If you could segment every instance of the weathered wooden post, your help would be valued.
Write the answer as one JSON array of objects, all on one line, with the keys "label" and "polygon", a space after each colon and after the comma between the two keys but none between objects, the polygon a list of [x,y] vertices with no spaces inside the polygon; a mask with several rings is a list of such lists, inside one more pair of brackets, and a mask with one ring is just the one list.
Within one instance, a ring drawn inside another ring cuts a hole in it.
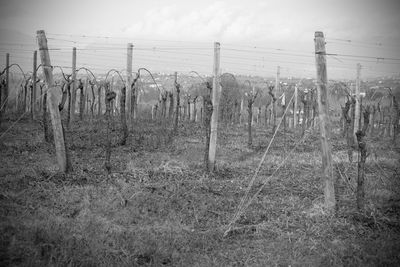
[{"label": "weathered wooden post", "polygon": [[72,60],[72,78],[71,99],[70,104],[71,102],[70,114],[70,118],[73,123],[74,119],[74,118],[76,106],[76,47],[73,47]]},{"label": "weathered wooden post", "polygon": [[334,211],[336,203],[334,189],[334,181],[332,161],[331,148],[329,143],[330,131],[329,105],[328,101],[327,84],[326,52],[325,47],[325,41],[323,32],[316,31],[315,34],[315,52],[317,76],[317,87],[318,105],[320,122],[322,161],[322,168],[325,184],[324,188],[325,204],[326,208],[331,211]]},{"label": "weathered wooden post", "polygon": [[43,71],[45,76],[47,87],[48,101],[49,101],[48,105],[50,112],[53,130],[57,161],[60,169],[63,173],[68,171],[67,157],[65,144],[64,139],[64,135],[57,101],[56,92],[53,79],[51,62],[48,50],[47,41],[44,30],[37,30],[37,37],[39,48]]},{"label": "weathered wooden post", "polygon": [[211,127],[210,138],[208,170],[214,171],[215,167],[215,161],[217,141],[218,116],[219,107],[220,85],[220,43],[216,42],[214,44],[214,62],[213,75],[212,100],[213,109],[211,119]]}]

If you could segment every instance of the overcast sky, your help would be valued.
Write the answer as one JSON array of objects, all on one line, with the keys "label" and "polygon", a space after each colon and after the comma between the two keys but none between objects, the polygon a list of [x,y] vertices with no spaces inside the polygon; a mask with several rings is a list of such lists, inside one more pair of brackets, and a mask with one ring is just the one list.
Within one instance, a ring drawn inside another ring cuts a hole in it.
[{"label": "overcast sky", "polygon": [[[111,1],[89,0],[71,0],[67,1],[51,0],[0,0],[0,28],[8,33],[0,39],[1,55],[5,54],[7,49],[12,55],[17,53],[16,47],[8,47],[3,43],[24,42],[9,32],[19,32],[30,36],[34,39],[36,30],[43,29],[48,33],[49,45],[66,49],[73,46],[84,48],[103,45],[110,47],[126,47],[126,42],[132,42],[138,50],[134,56],[134,66],[144,65],[157,71],[171,72],[175,69],[179,71],[197,70],[205,74],[212,72],[212,48],[214,40],[221,42],[221,68],[228,72],[272,76],[276,66],[281,65],[283,76],[315,76],[314,60],[312,54],[314,48],[313,37],[316,30],[324,31],[327,41],[327,52],[340,54],[337,56],[328,58],[328,78],[350,78],[355,75],[355,63],[360,62],[363,66],[364,77],[390,75],[400,72],[400,56],[400,0],[301,0],[259,1],[255,0],[239,1],[195,1],[181,0],[159,1],[150,0],[144,1],[115,0]],[[98,59],[100,55],[104,58],[116,58],[115,51],[101,52],[92,63],[90,56],[94,57],[100,50],[93,51],[87,50],[85,59],[80,57],[82,64],[91,65],[100,70],[103,62]],[[67,64],[70,57],[62,56],[61,52],[53,58],[60,61],[60,65]],[[125,67],[122,54],[127,52],[121,50],[121,61],[116,68]],[[369,57],[353,58],[340,55],[359,55]],[[20,54],[19,58],[25,57],[28,62],[32,56]],[[112,62],[106,62],[104,68],[112,67]],[[164,48],[170,48],[168,52],[156,50]],[[151,53],[145,49],[155,48]],[[113,38],[93,38],[96,37],[115,37]],[[386,58],[379,61],[376,57]]]}]

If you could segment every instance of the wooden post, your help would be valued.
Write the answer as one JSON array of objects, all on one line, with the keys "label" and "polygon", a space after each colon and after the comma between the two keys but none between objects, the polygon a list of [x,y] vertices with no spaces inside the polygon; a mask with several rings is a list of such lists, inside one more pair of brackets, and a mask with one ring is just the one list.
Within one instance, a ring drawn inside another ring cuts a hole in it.
[{"label": "wooden post", "polygon": [[216,149],[217,143],[217,139],[218,117],[219,106],[220,86],[220,43],[216,42],[214,44],[214,62],[213,75],[212,100],[213,109],[211,119],[211,127],[210,138],[208,171],[209,170],[214,172],[215,166]]},{"label": "wooden post", "polygon": [[324,188],[325,204],[326,208],[331,211],[334,211],[336,204],[334,189],[334,181],[331,148],[329,143],[330,131],[329,104],[328,100],[327,83],[326,53],[325,46],[325,41],[323,32],[315,32],[315,51],[317,75],[317,85],[318,103],[320,124],[322,159],[322,168],[325,184]]},{"label": "wooden post", "polygon": [[65,146],[63,128],[62,129],[61,119],[58,107],[57,98],[56,94],[59,92],[55,88],[53,79],[52,68],[49,54],[48,50],[47,41],[44,30],[37,30],[37,37],[39,48],[43,71],[44,73],[47,85],[48,105],[50,112],[53,130],[57,161],[60,169],[63,172],[67,172],[68,167],[66,150]]},{"label": "wooden post", "polygon": [[294,94],[294,102],[293,119],[293,125],[295,129],[297,126],[297,118],[298,102],[298,88],[296,84]]},{"label": "wooden post", "polygon": [[353,133],[355,142],[353,143],[357,144],[358,141],[357,140],[356,134],[359,129],[360,125],[360,82],[360,77],[361,65],[359,62],[357,65],[357,73],[355,91],[355,101],[356,99],[355,108],[354,129]]},{"label": "wooden post", "polygon": [[131,116],[132,112],[132,104],[134,103],[131,103],[132,97],[132,91],[131,87],[132,79],[132,62],[133,48],[133,44],[128,42],[127,47],[127,64],[126,71],[127,69],[126,84],[126,106],[125,108],[127,112],[127,117],[129,121],[132,121],[133,117]]},{"label": "wooden post", "polygon": [[76,47],[73,47],[72,60],[72,86],[71,91],[72,89],[71,96],[71,102],[70,117],[71,121],[74,121],[74,118],[76,106]]},{"label": "wooden post", "polygon": [[32,120],[35,118],[36,104],[36,85],[37,75],[36,71],[37,65],[37,52],[35,49],[33,56],[33,67],[32,82],[31,101],[31,118]]}]

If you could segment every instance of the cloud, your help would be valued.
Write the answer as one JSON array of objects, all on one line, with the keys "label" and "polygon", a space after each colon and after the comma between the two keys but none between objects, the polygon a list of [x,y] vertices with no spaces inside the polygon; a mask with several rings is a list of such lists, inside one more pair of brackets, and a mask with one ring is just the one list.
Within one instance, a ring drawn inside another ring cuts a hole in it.
[{"label": "cloud", "polygon": [[215,40],[245,38],[256,34],[257,25],[253,25],[254,22],[250,14],[243,13],[241,7],[230,5],[224,2],[216,2],[203,8],[192,10],[184,10],[177,6],[172,5],[170,6],[151,9],[144,16],[144,20],[134,23],[127,28],[126,32],[135,36],[146,35],[150,34],[160,38],[195,40],[202,40],[206,41]]},{"label": "cloud", "polygon": [[278,6],[262,2],[258,2],[244,6],[243,3],[237,4],[228,2],[218,1],[202,7],[199,5],[193,8],[182,8],[182,6],[172,5],[152,8],[142,15],[138,21],[127,26],[124,33],[132,36],[149,38],[149,34],[155,39],[171,39],[201,41],[211,41],[244,42],[249,41],[253,42],[270,40],[277,41],[282,41],[303,38],[307,33],[307,38],[310,39],[313,31],[308,18],[306,14],[302,13],[300,8],[285,9],[281,7],[277,10]]}]

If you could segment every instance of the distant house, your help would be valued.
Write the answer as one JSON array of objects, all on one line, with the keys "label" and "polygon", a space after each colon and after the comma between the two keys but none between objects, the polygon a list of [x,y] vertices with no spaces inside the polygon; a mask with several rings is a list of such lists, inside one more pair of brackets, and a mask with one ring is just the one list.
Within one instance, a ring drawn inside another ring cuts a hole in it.
[{"label": "distant house", "polygon": [[157,86],[160,87],[162,87],[162,85],[157,83],[157,85],[153,83],[153,84],[148,85],[148,87],[153,88],[157,88]]}]

